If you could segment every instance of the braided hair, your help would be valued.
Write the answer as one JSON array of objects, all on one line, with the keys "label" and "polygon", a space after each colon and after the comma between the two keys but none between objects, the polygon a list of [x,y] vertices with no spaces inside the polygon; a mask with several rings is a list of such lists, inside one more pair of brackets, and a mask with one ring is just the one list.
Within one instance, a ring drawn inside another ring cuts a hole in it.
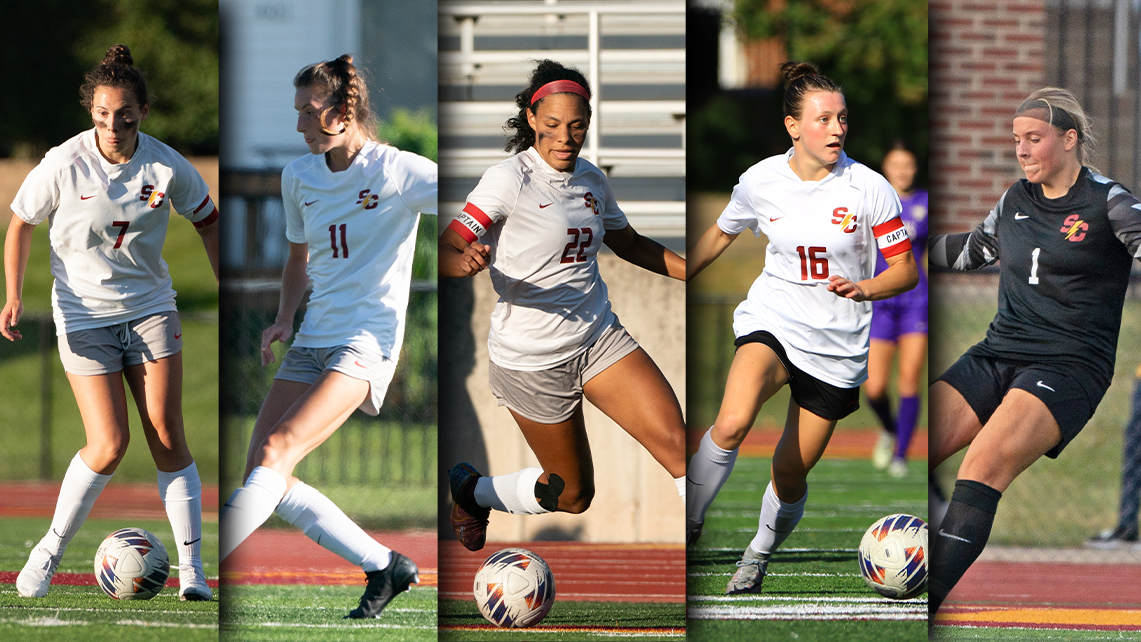
[{"label": "braided hair", "polygon": [[99,87],[124,88],[136,101],[140,108],[148,104],[153,100],[153,96],[148,90],[145,79],[141,71],[133,66],[133,58],[128,46],[117,44],[108,49],[102,61],[85,74],[84,81],[80,88],[81,104],[86,111],[91,111],[94,100],[95,90]]},{"label": "braided hair", "polygon": [[[505,130],[513,133],[506,142],[504,150],[514,153],[525,151],[535,143],[536,133],[528,123],[527,112],[537,114],[539,106],[546,98],[541,98],[532,105],[531,99],[540,88],[552,82],[562,80],[570,80],[581,86],[587,93],[591,94],[589,84],[583,74],[575,69],[551,60],[540,60],[533,71],[528,86],[516,95],[515,101],[519,110],[517,115],[507,120],[504,126]],[[588,100],[584,100],[588,119],[591,115],[591,109]]]},{"label": "braided hair", "polygon": [[[369,105],[368,90],[364,79],[353,64],[352,54],[345,54],[333,60],[312,64],[300,70],[293,80],[294,88],[313,87],[332,98],[331,106],[319,115],[319,124],[324,134],[332,136],[343,133],[349,127],[356,127],[367,139],[375,141],[379,140],[377,120]],[[334,109],[342,114],[346,126],[340,131],[331,131],[328,127],[328,113]]]}]

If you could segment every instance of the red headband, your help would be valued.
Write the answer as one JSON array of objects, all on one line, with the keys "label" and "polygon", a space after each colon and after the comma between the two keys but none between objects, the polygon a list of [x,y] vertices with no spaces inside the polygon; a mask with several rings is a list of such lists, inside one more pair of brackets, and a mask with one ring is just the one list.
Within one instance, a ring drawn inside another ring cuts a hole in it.
[{"label": "red headband", "polygon": [[590,96],[586,89],[581,85],[574,81],[570,80],[557,80],[548,83],[539,88],[533,95],[531,99],[531,104],[533,107],[535,103],[551,94],[560,93],[573,93],[580,96],[589,102]]}]

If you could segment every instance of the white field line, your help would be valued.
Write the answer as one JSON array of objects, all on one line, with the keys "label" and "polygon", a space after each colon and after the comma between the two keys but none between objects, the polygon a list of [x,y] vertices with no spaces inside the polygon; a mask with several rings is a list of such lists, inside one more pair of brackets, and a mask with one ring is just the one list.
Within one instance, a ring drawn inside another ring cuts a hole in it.
[{"label": "white field line", "polygon": [[879,620],[928,620],[928,611],[926,605],[861,604],[854,603],[833,605],[819,604],[798,604],[758,606],[692,606],[687,611],[687,618],[694,619],[755,620],[849,620],[856,619]]},{"label": "white field line", "polygon": [[262,627],[328,629],[410,629],[437,630],[436,625],[428,626],[406,626],[393,624],[371,623],[311,624],[291,622],[257,622],[259,623],[235,624],[226,625],[222,628],[231,629],[260,626]]},{"label": "white field line", "polygon": [[[811,572],[797,573],[777,573],[766,573],[765,577],[861,577],[861,573],[815,573]],[[726,572],[696,572],[687,574],[688,577],[721,577],[732,576],[734,572],[728,571]]]},{"label": "white field line", "polygon": [[[778,552],[783,553],[791,552],[796,553],[840,552],[851,553],[857,553],[859,549],[853,548],[808,548],[786,547],[781,547]],[[735,552],[740,553],[742,549],[738,548],[720,547],[701,548],[700,551],[717,552]]]},{"label": "white field line", "polygon": [[102,621],[67,620],[51,617],[25,619],[3,618],[0,622],[22,626],[39,627],[76,626],[107,624],[112,624],[120,626],[133,626],[188,629],[218,629],[217,624],[200,624],[165,622],[151,622],[140,620],[120,620],[112,622]]},{"label": "white field line", "polygon": [[625,638],[650,637],[663,637],[681,639],[685,639],[685,633],[672,633],[665,631],[624,631],[619,629],[584,627],[548,627],[509,629],[497,629],[492,627],[478,626],[464,626],[456,627],[442,626],[440,630],[445,631],[465,630],[496,631],[498,635],[516,634],[525,635],[562,633],[581,634],[587,633],[598,636]]},{"label": "white field line", "polygon": [[[117,614],[129,614],[138,616],[141,613],[136,609],[125,608],[113,609],[70,607],[22,606],[16,607],[21,611],[78,612]],[[145,615],[168,615],[191,616],[200,614],[211,616],[216,616],[216,613],[209,611],[202,612],[198,611],[161,610],[145,611]],[[0,607],[1,612],[6,607]]]}]

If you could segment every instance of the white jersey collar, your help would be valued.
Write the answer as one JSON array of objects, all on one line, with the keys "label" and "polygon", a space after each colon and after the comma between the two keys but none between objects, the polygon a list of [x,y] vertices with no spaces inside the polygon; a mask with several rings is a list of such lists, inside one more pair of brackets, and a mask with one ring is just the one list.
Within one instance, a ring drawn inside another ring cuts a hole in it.
[{"label": "white jersey collar", "polygon": [[132,156],[128,161],[118,164],[109,162],[99,149],[95,129],[94,127],[83,134],[84,145],[98,161],[102,169],[110,180],[117,180],[124,172],[140,163],[139,159],[143,156],[149,144],[147,135],[138,131],[138,141],[136,149]]},{"label": "white jersey collar", "polygon": [[784,157],[784,161],[780,166],[780,173],[791,179],[804,184],[804,186],[814,189],[829,184],[833,181],[838,180],[845,175],[845,171],[850,162],[845,152],[841,151],[840,155],[831,172],[819,181],[806,181],[802,179],[794,172],[789,164],[795,152],[795,148],[789,148]]},{"label": "white jersey collar", "polygon": [[565,184],[575,177],[579,175],[582,168],[582,160],[577,158],[574,172],[565,172],[557,170],[550,166],[542,157],[534,147],[530,147],[522,152],[529,160],[529,164],[537,175],[546,179],[553,183],[560,183]]}]

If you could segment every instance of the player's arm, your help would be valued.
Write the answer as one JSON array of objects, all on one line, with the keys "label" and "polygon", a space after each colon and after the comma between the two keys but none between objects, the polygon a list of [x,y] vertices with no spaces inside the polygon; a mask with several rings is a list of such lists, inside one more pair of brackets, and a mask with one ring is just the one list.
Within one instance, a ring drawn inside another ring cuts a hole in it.
[{"label": "player's arm", "polygon": [[6,236],[4,251],[4,261],[6,292],[6,303],[0,315],[0,335],[11,341],[22,339],[22,334],[14,328],[18,323],[22,314],[22,291],[26,269],[30,253],[34,225],[25,222],[18,216],[12,215]]},{"label": "player's arm", "polygon": [[440,237],[438,243],[438,256],[440,276],[451,278],[468,277],[473,276],[488,267],[490,263],[490,249],[476,240],[469,241],[452,227],[459,224],[453,221]]},{"label": "player's arm", "polygon": [[308,277],[306,271],[308,256],[307,243],[290,243],[289,254],[283,271],[281,293],[278,312],[274,324],[263,332],[261,348],[263,366],[273,362],[274,358],[272,347],[273,341],[287,342],[292,334],[294,317],[308,284]]},{"label": "player's arm", "polygon": [[948,269],[961,271],[977,269],[994,264],[999,258],[996,231],[1001,202],[973,232],[936,235],[931,236],[928,242],[928,264]]},{"label": "player's arm", "polygon": [[919,275],[912,251],[908,249],[899,253],[884,257],[888,265],[884,271],[870,279],[863,280],[855,283],[842,276],[834,275],[829,277],[828,290],[838,295],[858,302],[884,299],[899,295],[915,287],[918,283]]},{"label": "player's arm", "polygon": [[1107,205],[1109,221],[1116,237],[1124,244],[1130,255],[1137,259],[1141,260],[1141,204],[1135,196],[1122,187],[1115,187],[1110,193]]},{"label": "player's arm", "polygon": [[217,223],[217,209],[213,215],[213,218],[204,220],[204,225],[195,224],[195,228],[201,239],[211,266],[216,278],[216,281],[220,279],[219,248],[219,226]]},{"label": "player's arm", "polygon": [[687,270],[686,281],[691,280],[724,252],[740,234],[728,234],[715,223],[702,236],[688,254],[686,266]]},{"label": "player's arm", "polygon": [[606,231],[603,242],[622,259],[652,272],[685,281],[686,260],[657,242],[641,235],[628,224],[620,229]]}]

